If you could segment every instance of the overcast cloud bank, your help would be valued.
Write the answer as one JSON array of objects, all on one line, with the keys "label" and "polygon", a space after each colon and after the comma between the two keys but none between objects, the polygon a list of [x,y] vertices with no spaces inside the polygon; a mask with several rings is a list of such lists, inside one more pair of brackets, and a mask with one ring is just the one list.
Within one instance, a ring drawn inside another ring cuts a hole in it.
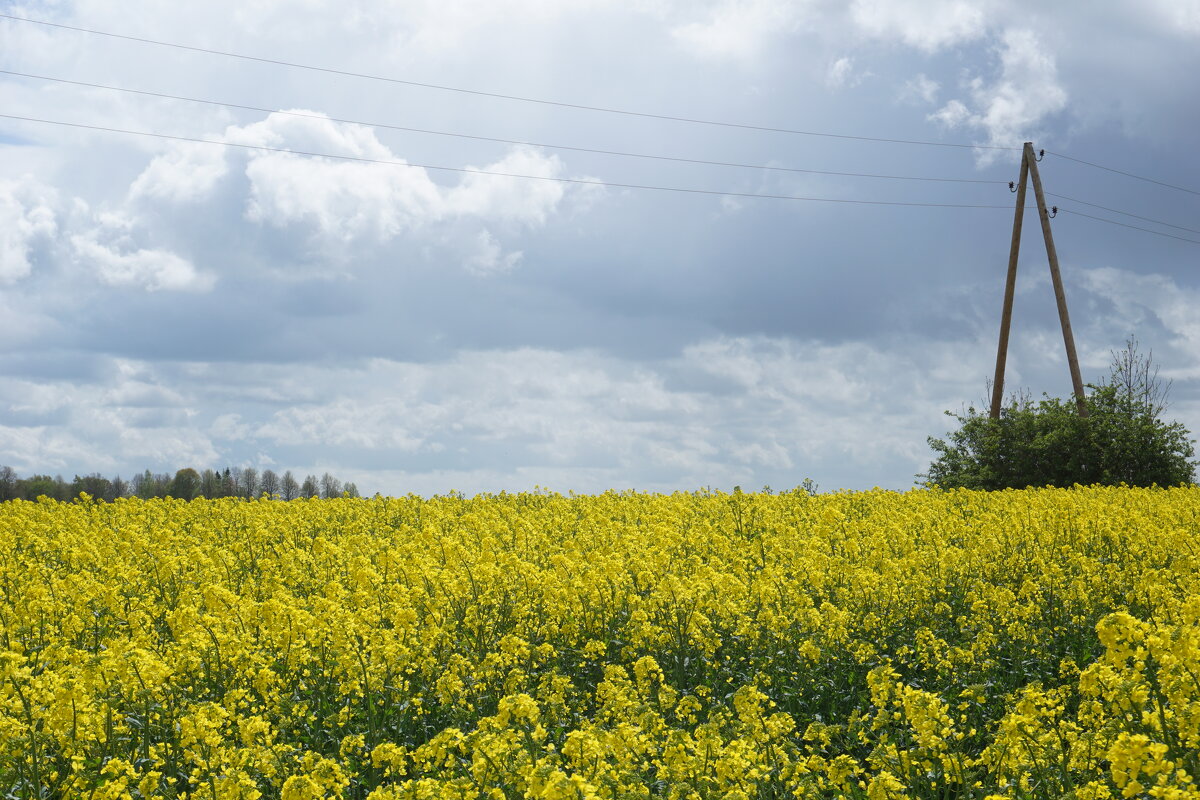
[{"label": "overcast cloud bank", "polygon": [[[991,371],[1010,230],[1015,153],[988,149],[920,147],[667,122],[341,77],[0,21],[0,68],[288,111],[261,113],[2,75],[0,97],[10,114],[198,138],[234,146],[121,135],[5,119],[0,125],[0,459],[21,472],[112,473],[237,465],[343,476],[365,493],[628,488],[658,490],[796,485],[811,477],[824,488],[908,487],[931,458],[924,438],[947,430],[946,410],[983,398]],[[1086,14],[1022,2],[750,2],[414,3],[382,13],[372,4],[215,3],[188,11],[139,2],[116,8],[90,1],[53,5],[3,3],[5,14],[480,91],[798,130],[1008,147],[1032,139],[1038,146],[1193,188],[1200,185],[1192,144],[1200,107],[1185,78],[1200,69],[1200,3],[1109,3]],[[1200,430],[1200,246],[1063,214],[1053,222],[1087,381],[1105,375],[1109,352],[1135,333],[1174,383],[1172,415]],[[1063,395],[1070,389],[1040,240],[1031,216],[1026,227],[1008,384]],[[1197,218],[1196,197],[1048,156],[1041,166],[1047,189],[1068,212],[1073,198],[1183,225]],[[988,181],[979,184],[906,181],[702,165],[419,133],[411,129],[773,167]],[[754,194],[995,206],[999,209],[874,206],[715,196],[595,185],[596,181]],[[1200,236],[1077,205],[1078,210],[1200,240]]]}]

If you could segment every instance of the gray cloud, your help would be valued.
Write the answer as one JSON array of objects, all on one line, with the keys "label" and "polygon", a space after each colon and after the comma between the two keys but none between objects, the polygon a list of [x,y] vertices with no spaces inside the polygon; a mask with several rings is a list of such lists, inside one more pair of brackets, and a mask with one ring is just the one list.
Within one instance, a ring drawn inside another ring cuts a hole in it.
[{"label": "gray cloud", "polygon": [[[338,474],[368,491],[645,488],[793,485],[810,476],[826,487],[907,486],[929,456],[924,437],[946,430],[942,410],[979,399],[990,372],[1011,220],[1012,153],[977,160],[970,149],[922,148],[674,123],[346,79],[5,22],[0,27],[0,65],[13,69],[311,113],[311,118],[238,111],[12,78],[0,79],[0,98],[10,113],[391,161],[543,176],[836,199],[1001,205],[999,209],[949,209],[759,200],[530,181],[131,137],[8,121],[1,126],[0,187],[0,461],[24,471],[124,472],[234,463]],[[1200,67],[1193,16],[1178,4],[1108,4],[1089,15],[1024,2],[852,3],[514,2],[457,4],[314,3],[300,16],[277,3],[214,3],[187,15],[142,2],[114,8],[87,0],[54,11],[67,23],[486,91],[812,131],[999,144],[1035,135],[1041,146],[1195,187],[1200,171],[1189,154],[1200,107],[1179,94],[1180,79]],[[1173,378],[1180,419],[1200,425],[1195,247],[1062,213],[1054,223],[1087,378],[1103,375],[1109,350],[1136,332]],[[1069,387],[1037,229],[1026,224],[1009,382],[1063,395]],[[1048,156],[1041,166],[1048,191],[1189,225],[1190,199]],[[497,144],[333,122],[330,117],[659,155],[833,171],[994,180],[975,185],[768,172]]]}]

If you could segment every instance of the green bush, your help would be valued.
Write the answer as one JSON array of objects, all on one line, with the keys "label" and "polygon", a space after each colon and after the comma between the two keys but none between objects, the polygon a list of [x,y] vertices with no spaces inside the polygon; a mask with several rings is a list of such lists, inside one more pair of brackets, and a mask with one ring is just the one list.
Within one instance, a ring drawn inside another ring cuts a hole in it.
[{"label": "green bush", "polygon": [[917,476],[927,485],[989,490],[1049,486],[1093,485],[1172,486],[1194,481],[1193,443],[1182,423],[1163,421],[1166,391],[1150,366],[1150,358],[1140,358],[1131,339],[1124,352],[1114,354],[1112,375],[1105,384],[1088,386],[1086,418],[1077,414],[1075,401],[1047,397],[1035,404],[1025,397],[1012,399],[996,420],[972,407],[962,414],[946,413],[959,421],[959,428],[944,439],[928,438],[936,456],[927,473]]}]

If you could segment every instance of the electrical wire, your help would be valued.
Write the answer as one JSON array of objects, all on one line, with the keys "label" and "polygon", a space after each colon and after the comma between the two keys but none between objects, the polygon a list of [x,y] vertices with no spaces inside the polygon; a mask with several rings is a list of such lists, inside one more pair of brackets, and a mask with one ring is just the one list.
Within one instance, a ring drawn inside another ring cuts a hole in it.
[{"label": "electrical wire", "polygon": [[868,205],[952,208],[1010,209],[1011,205],[983,204],[939,203],[832,198],[727,191],[656,185],[624,183],[578,178],[568,178],[501,172],[465,167],[454,167],[308,151],[199,138],[145,131],[141,131],[0,113],[1,118],[90,130],[259,151],[271,152],[348,161],[469,174],[594,186],[730,197]]},{"label": "electrical wire", "polygon": [[[611,182],[589,179],[564,178],[501,172],[461,167],[454,167],[297,150],[269,146],[220,141],[152,132],[140,131],[6,114],[0,114],[0,118],[70,127],[74,128],[242,149],[366,163],[470,174],[593,186],[716,196],[863,205],[942,208],[1009,209],[1009,205],[985,204],[936,203],[812,197],[791,195],[761,194],[654,185]],[[1060,207],[1060,212],[1083,217],[1097,221],[1198,245],[1200,241],[1103,218]]]},{"label": "electrical wire", "polygon": [[994,179],[975,179],[913,176],[822,170],[751,164],[620,151],[518,140],[442,131],[328,116],[324,114],[284,110],[191,97],[46,76],[9,70],[0,69],[0,74],[4,74],[84,87],[258,112],[368,126],[382,129],[540,148],[692,164],[783,172],[864,178],[954,183],[1002,184],[1007,182]]},{"label": "electrical wire", "polygon": [[[129,88],[0,69],[1,74],[90,88],[273,114],[359,125],[385,129],[515,145],[607,155],[704,165],[835,176],[937,182],[988,184],[1005,183],[998,180],[907,176],[808,169],[748,164],[647,154],[527,141],[441,131],[345,118],[332,117],[322,114],[283,110]],[[1082,200],[1053,192],[1046,192],[1047,196],[1188,232],[1200,234],[1200,229],[1186,227]]]},{"label": "electrical wire", "polygon": [[1066,213],[1113,225],[1131,229],[1194,244],[1200,245],[1200,240],[1192,239],[1125,223],[1096,216],[1073,210],[1060,207],[1058,212]]},{"label": "electrical wire", "polygon": [[1133,173],[1095,163],[1063,154],[1046,150],[1047,154],[1088,166],[1139,180],[1164,187],[1195,195],[1200,195],[1200,191],[1150,178]]},{"label": "electrical wire", "polygon": [[1045,196],[1057,198],[1082,205],[1100,209],[1106,211],[1172,228],[1179,230],[1200,234],[1200,229],[1186,227],[1112,208],[1051,192],[1045,192]]},{"label": "electrical wire", "polygon": [[[143,131],[139,131],[5,114],[0,114],[0,118],[55,125],[90,130],[243,149],[412,168],[571,184],[716,196],[863,205],[943,208],[1009,209],[1009,205],[936,203],[811,197],[790,195],[760,194],[653,185],[621,183],[586,179],[562,178],[453,167],[296,150],[268,146],[220,141]],[[1193,244],[1200,245],[1200,241],[1108,219],[1065,208],[1059,208],[1059,212]]]},{"label": "electrical wire", "polygon": [[644,112],[535,98],[429,83],[256,56],[98,30],[0,13],[0,18],[123,40],[311,71],[456,93],[580,110],[693,124],[805,136],[883,143],[1007,151],[1021,151],[1021,147],[928,141],[830,133]]},{"label": "electrical wire", "polygon": [[[1020,151],[1022,147],[932,141],[829,133],[652,113],[527,97],[410,80],[213,49],[57,23],[9,14],[0,13],[0,18],[117,39],[311,71],[456,93],[581,110],[677,122],[807,136],[882,143],[1006,151]],[[1200,191],[1099,164],[1047,149],[1048,154],[1084,165],[1194,195],[1200,195]],[[907,179],[900,176],[864,175],[860,177],[873,177]],[[466,135],[408,129],[438,135]],[[563,146],[559,149],[590,150]],[[654,157],[621,153],[635,157]],[[660,157],[666,160],[691,160]],[[487,137],[465,137],[487,140]]]},{"label": "electrical wire", "polygon": [[[325,120],[345,124],[356,124],[384,129],[533,147],[703,165],[849,177],[941,182],[987,184],[1006,183],[998,180],[904,176],[780,167],[686,158],[618,151],[455,133],[329,116],[322,114],[283,110],[93,83],[0,69],[0,74],[5,74],[71,85],[216,106],[303,118]],[[1184,231],[1200,234],[1200,229],[1190,228],[1119,210],[1053,192],[1046,192],[1047,196],[1061,199]]]}]

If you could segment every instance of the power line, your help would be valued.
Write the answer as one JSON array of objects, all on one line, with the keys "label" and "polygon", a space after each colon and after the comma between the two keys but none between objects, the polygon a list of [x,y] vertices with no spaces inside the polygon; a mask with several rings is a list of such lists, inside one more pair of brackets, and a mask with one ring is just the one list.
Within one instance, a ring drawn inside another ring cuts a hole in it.
[{"label": "power line", "polygon": [[693,124],[836,139],[898,144],[994,150],[1019,151],[1020,147],[941,142],[830,133],[652,113],[535,98],[429,83],[256,56],[127,35],[0,13],[0,18],[135,42],[324,73],[443,91],[565,108]]},{"label": "power line", "polygon": [[847,177],[953,183],[1000,184],[1006,182],[993,179],[975,179],[896,175],[810,169],[751,164],[668,156],[508,139],[419,128],[330,116],[323,114],[284,110],[191,97],[46,76],[9,70],[0,69],[0,73],[20,77],[172,100],[184,101],[243,110],[367,126],[390,130],[524,146],[701,165]]},{"label": "power line", "polygon": [[[0,73],[15,76],[90,88],[273,114],[366,126],[390,130],[551,149],[702,165],[846,177],[955,183],[996,184],[1006,182],[992,179],[973,179],[895,175],[795,168],[677,157],[508,139],[419,128],[330,116],[322,114],[283,110],[95,83],[0,69]],[[1200,229],[1190,228],[1093,203],[1053,192],[1045,192],[1048,196],[1180,230],[1200,234]]]},{"label": "power line", "polygon": [[655,185],[623,183],[577,178],[566,178],[501,172],[464,167],[452,167],[282,148],[134,130],[7,114],[0,114],[2,118],[82,129],[227,147],[375,164],[479,175],[546,181],[570,184],[731,197],[869,205],[952,208],[1011,209],[1009,205],[916,202],[813,197],[790,195],[762,194]]},{"label": "power line", "polygon": [[[643,184],[624,183],[586,179],[508,173],[464,167],[455,167],[298,150],[284,148],[214,140],[145,131],[140,131],[7,114],[0,114],[0,118],[54,125],[89,130],[243,149],[365,163],[518,179],[546,181],[569,184],[716,196],[863,205],[946,208],[1007,209],[1009,205],[916,202],[812,197],[806,196],[750,193]],[[1193,244],[1200,244],[1200,240],[1192,239],[1104,218],[1060,207],[1059,211],[1101,222]],[[1097,205],[1110,211],[1189,231],[1193,230]],[[1057,194],[1047,194],[1091,206],[1096,205]]]},{"label": "power line", "polygon": [[[578,152],[714,166],[848,177],[956,183],[995,184],[1005,182],[992,179],[973,179],[894,175],[794,168],[667,156],[508,139],[419,128],[330,116],[322,114],[283,110],[95,83],[0,69],[1,74],[97,89],[273,114],[359,125],[391,130],[508,144]],[[1200,229],[1186,227],[1048,191],[1048,196],[1180,230],[1200,234]]]},{"label": "power line", "polygon": [[1044,193],[1049,196],[1114,213],[1184,231],[1200,234],[1200,229],[1186,227],[1131,213],[1051,192]]},{"label": "power line", "polygon": [[[429,83],[200,47],[0,13],[0,18],[117,39],[299,69],[436,90],[582,110],[694,124],[856,141],[1006,151],[1020,151],[1021,147],[930,141],[829,133],[651,113],[528,97]],[[749,165],[555,145],[541,144],[379,124],[374,126],[414,132],[586,152],[714,165],[858,177],[955,182],[973,182],[966,179],[946,179],[835,172]],[[1102,170],[1194,195],[1200,195],[1200,191],[1099,164],[1054,151],[1045,151],[1051,155]],[[294,113],[120,88],[10,72],[10,74],[162,97],[276,113]],[[1173,227],[1181,227],[1110,209],[1104,209]],[[355,122],[330,118],[342,122]]]},{"label": "power line", "polygon": [[[221,141],[144,131],[140,131],[6,114],[0,114],[1,118],[113,133],[212,145],[216,146],[374,164],[529,180],[536,180],[569,184],[716,196],[863,205],[945,208],[1008,209],[1008,205],[986,204],[938,203],[812,197],[791,195],[762,194],[642,184],[621,183],[589,179],[567,178],[500,172],[463,167],[454,167],[297,150],[276,147]],[[1105,223],[1199,245],[1200,241],[1103,218],[1060,207],[1059,211]]]},{"label": "power line", "polygon": [[1088,166],[1139,180],[1164,187],[1195,195],[1200,195],[1200,191],[1150,178],[1133,173],[1095,163],[1063,154],[1046,150],[1047,154]]},{"label": "power line", "polygon": [[1200,245],[1200,240],[1192,239],[1125,223],[1096,216],[1064,208],[1059,208],[1059,213],[1067,213],[1105,223],[1148,233],[1159,236],[1170,238],[1189,243]]}]

